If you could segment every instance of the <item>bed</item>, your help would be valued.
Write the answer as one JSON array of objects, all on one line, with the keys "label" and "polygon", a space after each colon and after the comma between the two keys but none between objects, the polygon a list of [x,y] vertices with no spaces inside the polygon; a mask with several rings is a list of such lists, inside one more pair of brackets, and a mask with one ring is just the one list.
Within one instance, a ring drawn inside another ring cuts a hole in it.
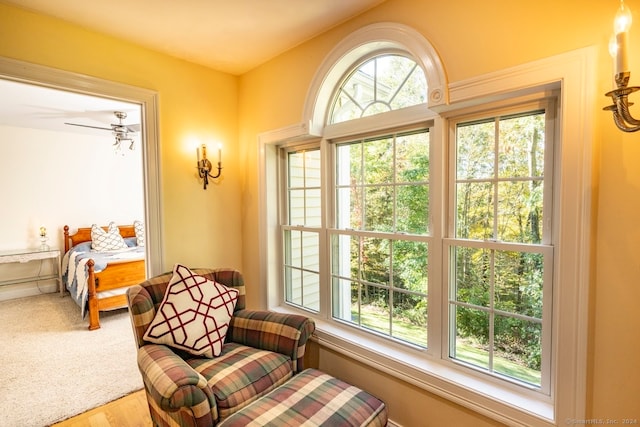
[{"label": "bed", "polygon": [[78,305],[83,319],[88,313],[89,321],[89,330],[100,329],[99,312],[127,307],[125,290],[131,286],[146,281],[145,254],[145,247],[137,244],[136,227],[132,225],[117,226],[113,223],[106,227],[95,227],[107,232],[114,232],[120,235],[126,244],[126,248],[108,250],[94,249],[95,245],[92,241],[92,227],[78,228],[74,234],[70,234],[68,225],[64,225],[64,256],[62,262],[62,280],[60,286],[61,294],[68,292]]}]

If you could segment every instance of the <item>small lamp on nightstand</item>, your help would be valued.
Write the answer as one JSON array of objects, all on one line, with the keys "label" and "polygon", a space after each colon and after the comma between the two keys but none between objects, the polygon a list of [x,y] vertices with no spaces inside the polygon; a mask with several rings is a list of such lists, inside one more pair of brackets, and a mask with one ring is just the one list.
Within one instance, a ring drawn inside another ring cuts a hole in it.
[{"label": "small lamp on nightstand", "polygon": [[46,243],[48,239],[47,235],[47,231],[45,227],[41,226],[39,231],[41,244],[40,249],[42,251],[48,251],[49,247]]}]

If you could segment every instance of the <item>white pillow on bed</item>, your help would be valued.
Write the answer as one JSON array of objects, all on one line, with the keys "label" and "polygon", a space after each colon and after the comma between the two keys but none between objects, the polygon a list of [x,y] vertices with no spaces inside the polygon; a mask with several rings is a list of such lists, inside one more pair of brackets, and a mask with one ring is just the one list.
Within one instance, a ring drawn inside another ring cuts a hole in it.
[{"label": "white pillow on bed", "polygon": [[95,224],[92,225],[91,229],[92,249],[99,251],[104,251],[121,249],[125,249],[128,247],[120,234],[119,228],[115,224],[115,223],[111,221],[106,232],[102,228]]},{"label": "white pillow on bed", "polygon": [[145,234],[144,223],[136,219],[133,223],[136,237],[137,246],[141,246],[141,247],[145,246]]}]

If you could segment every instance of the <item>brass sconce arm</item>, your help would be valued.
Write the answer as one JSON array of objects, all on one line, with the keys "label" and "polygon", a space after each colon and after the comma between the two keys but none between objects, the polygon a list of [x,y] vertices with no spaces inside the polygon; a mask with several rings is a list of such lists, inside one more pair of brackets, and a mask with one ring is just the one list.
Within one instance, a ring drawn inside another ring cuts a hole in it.
[{"label": "brass sconce arm", "polygon": [[217,173],[214,175],[211,174],[213,167],[212,163],[207,159],[206,154],[206,145],[203,144],[201,148],[202,150],[202,157],[200,157],[200,147],[197,152],[198,156],[197,166],[199,179],[203,179],[203,188],[206,190],[209,183],[209,178],[213,179],[220,178],[222,169],[221,162],[221,146],[218,147],[218,152]]},{"label": "brass sconce arm", "polygon": [[627,87],[630,75],[629,71],[616,74],[615,78],[617,87],[618,88],[606,93],[606,95],[612,98],[613,104],[602,109],[612,111],[615,124],[621,130],[625,132],[634,132],[640,130],[640,120],[634,118],[629,111],[629,106],[634,105],[628,101],[628,96],[632,93],[640,90],[640,87],[636,86]]},{"label": "brass sconce arm", "polygon": [[217,174],[211,175],[210,171],[212,170],[212,166],[211,162],[207,159],[203,159],[198,162],[198,173],[200,178],[204,180],[204,185],[203,187],[206,191],[208,184],[210,178],[215,179],[220,177],[222,168],[221,163],[222,162],[218,162],[217,167]]}]

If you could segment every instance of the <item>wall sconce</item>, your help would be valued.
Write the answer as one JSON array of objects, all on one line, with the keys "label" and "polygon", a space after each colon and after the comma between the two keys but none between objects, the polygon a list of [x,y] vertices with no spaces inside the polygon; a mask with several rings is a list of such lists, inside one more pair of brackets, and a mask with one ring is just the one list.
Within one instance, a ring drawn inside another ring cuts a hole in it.
[{"label": "wall sconce", "polygon": [[614,75],[617,88],[604,94],[612,98],[613,104],[602,109],[612,111],[615,124],[621,130],[625,132],[634,132],[640,130],[640,120],[633,118],[629,111],[629,106],[634,104],[628,102],[628,95],[640,89],[638,86],[628,86],[630,75],[627,52],[628,36],[629,31],[632,21],[632,15],[630,9],[624,4],[624,0],[620,0],[620,7],[615,16],[614,21],[614,34],[609,44],[609,49],[610,53],[615,59],[615,71]]},{"label": "wall sconce", "polygon": [[212,164],[207,158],[206,151],[206,146],[204,143],[201,147],[197,148],[197,166],[199,178],[204,179],[204,184],[203,188],[206,190],[209,182],[209,178],[215,179],[220,177],[222,168],[221,163],[221,144],[218,144],[218,152],[217,175],[211,175],[211,170],[213,169]]}]

